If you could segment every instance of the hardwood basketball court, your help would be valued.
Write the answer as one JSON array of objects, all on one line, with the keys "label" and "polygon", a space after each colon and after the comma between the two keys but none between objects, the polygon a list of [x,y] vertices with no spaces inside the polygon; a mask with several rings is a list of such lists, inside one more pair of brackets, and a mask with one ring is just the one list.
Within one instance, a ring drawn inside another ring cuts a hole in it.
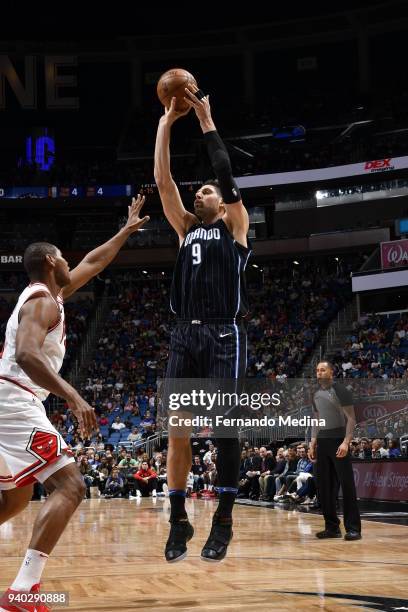
[{"label": "hardwood basketball court", "polygon": [[[196,531],[186,560],[175,564],[165,563],[162,553],[168,531],[169,504],[167,499],[145,499],[139,501],[94,499],[83,502],[50,559],[43,578],[43,589],[47,591],[68,591],[70,598],[69,610],[87,611],[142,610],[161,611],[178,610],[204,611],[253,610],[387,610],[408,609],[408,526],[363,521],[363,540],[355,542],[346,542],[341,539],[320,541],[313,536],[323,525],[321,516],[276,508],[236,505],[234,535],[227,558],[219,564],[204,563],[198,556],[209,531],[211,518],[216,502],[201,500],[187,500],[187,509]],[[4,591],[11,583],[20,565],[28,543],[33,520],[42,502],[32,502],[23,514],[0,527],[0,591]]]}]

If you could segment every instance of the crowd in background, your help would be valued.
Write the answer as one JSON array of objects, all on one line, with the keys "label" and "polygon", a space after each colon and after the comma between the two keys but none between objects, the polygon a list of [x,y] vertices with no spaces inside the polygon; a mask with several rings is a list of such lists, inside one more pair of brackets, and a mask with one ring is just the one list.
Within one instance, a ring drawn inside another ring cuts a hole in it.
[{"label": "crowd in background", "polygon": [[[148,454],[143,445],[120,445],[115,449],[110,445],[103,444],[97,437],[84,444],[78,443],[73,448],[75,458],[86,485],[86,497],[124,498],[135,500],[150,496],[154,498],[168,496],[167,475],[167,452],[164,441]],[[248,441],[242,440],[238,499],[305,506],[319,508],[318,483],[315,470],[316,460],[311,458],[306,441],[288,443],[280,447],[272,443],[265,446],[251,446]],[[192,464],[188,475],[186,491],[188,497],[212,499],[218,496],[217,453],[216,440],[195,435],[192,439]],[[386,445],[382,439],[354,438],[350,444],[350,452],[354,461],[359,460],[397,459],[401,457],[401,451],[396,440],[388,440]],[[44,489],[37,484],[36,496],[46,495]]]},{"label": "crowd in background", "polygon": [[368,379],[380,378],[385,382],[393,383],[397,379],[404,379],[408,384],[408,316],[396,314],[387,316],[375,315],[364,315],[353,324],[353,333],[347,338],[344,348],[332,357],[336,370],[336,376],[355,379]]},{"label": "crowd in background", "polygon": [[[80,394],[96,409],[99,430],[91,440],[81,439],[75,419],[67,408],[52,404],[51,420],[73,449],[86,482],[88,497],[93,488],[108,497],[126,496],[132,499],[149,494],[154,496],[166,494],[165,447],[146,455],[147,441],[159,428],[156,395],[157,379],[164,375],[168,356],[168,342],[172,323],[169,311],[169,279],[158,273],[149,277],[123,272],[107,279],[106,286],[112,303],[79,387]],[[285,384],[298,376],[305,359],[311,353],[323,330],[350,298],[349,272],[352,262],[344,261],[341,269],[305,261],[299,267],[277,261],[249,275],[248,289],[251,296],[251,310],[248,319],[248,378],[279,385],[285,395]],[[408,317],[363,316],[356,322],[343,350],[334,357],[336,376],[350,384],[367,380],[394,388],[395,380],[407,380]],[[308,459],[307,448],[304,443],[295,448],[243,448],[239,496],[278,502],[317,503],[313,477],[313,462]],[[408,412],[403,410],[385,418],[368,420],[357,425],[350,450],[355,459],[395,458],[401,454],[399,438],[408,432]],[[194,459],[189,480],[189,495],[216,496],[216,448],[208,440],[196,439],[193,448]],[[93,307],[91,299],[66,303],[67,325],[67,354],[63,372],[67,372],[85,332]],[[0,298],[0,332],[3,337],[12,306],[10,300]],[[299,408],[300,396],[287,394],[287,410]]]}]

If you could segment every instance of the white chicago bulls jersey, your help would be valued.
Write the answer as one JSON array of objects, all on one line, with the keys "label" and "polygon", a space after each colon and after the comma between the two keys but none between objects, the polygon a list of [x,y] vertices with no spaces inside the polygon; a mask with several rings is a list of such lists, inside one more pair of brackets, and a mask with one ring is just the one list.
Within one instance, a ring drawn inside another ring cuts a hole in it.
[{"label": "white chicago bulls jersey", "polygon": [[[19,314],[20,310],[25,303],[36,295],[43,293],[47,293],[53,298],[48,287],[44,283],[35,282],[26,287],[21,294],[15,307],[7,323],[5,343],[3,354],[0,360],[0,378],[7,379],[24,389],[32,391],[40,400],[44,401],[49,394],[49,391],[40,387],[33,381],[28,376],[16,361],[16,336],[19,323]],[[59,313],[59,317],[53,324],[48,331],[41,350],[51,368],[56,372],[60,370],[64,359],[66,338],[65,329],[65,318],[62,297],[58,296],[55,302]]]}]

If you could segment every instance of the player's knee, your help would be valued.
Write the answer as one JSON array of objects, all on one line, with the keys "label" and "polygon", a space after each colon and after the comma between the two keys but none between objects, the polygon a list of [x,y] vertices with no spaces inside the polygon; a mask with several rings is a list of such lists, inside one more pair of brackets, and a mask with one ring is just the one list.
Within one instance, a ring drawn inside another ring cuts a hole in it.
[{"label": "player's knee", "polygon": [[73,501],[78,506],[84,498],[86,494],[86,485],[81,475],[77,474],[70,479],[67,492],[69,496]]},{"label": "player's knee", "polygon": [[85,496],[86,492],[86,486],[83,478],[76,466],[74,464],[70,464],[55,474],[45,483],[48,489],[48,485],[62,493],[71,504],[79,505]]},{"label": "player's knee", "polygon": [[0,493],[0,524],[10,519],[18,514],[24,510],[27,506],[31,498],[31,495],[16,495],[10,496],[3,492],[4,493]]},{"label": "player's knee", "polygon": [[169,446],[170,446],[175,449],[179,449],[190,448],[190,436],[186,437],[176,436],[169,438]]}]

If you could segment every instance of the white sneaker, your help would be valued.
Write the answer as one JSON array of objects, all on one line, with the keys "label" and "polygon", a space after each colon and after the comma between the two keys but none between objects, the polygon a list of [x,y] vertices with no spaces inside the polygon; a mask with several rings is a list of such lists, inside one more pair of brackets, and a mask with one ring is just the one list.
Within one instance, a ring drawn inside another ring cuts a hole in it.
[{"label": "white sneaker", "polygon": [[152,492],[152,496],[153,498],[157,497],[157,494],[156,489],[153,489]]},{"label": "white sneaker", "polygon": [[137,498],[137,496],[134,496],[130,494],[129,495],[128,499],[131,500],[136,500]]},{"label": "white sneaker", "polygon": [[163,487],[163,490],[165,497],[169,497],[168,486],[166,483],[164,483],[162,489]]},{"label": "white sneaker", "polygon": [[137,498],[141,498],[141,494],[140,490],[137,490],[136,493]]}]

